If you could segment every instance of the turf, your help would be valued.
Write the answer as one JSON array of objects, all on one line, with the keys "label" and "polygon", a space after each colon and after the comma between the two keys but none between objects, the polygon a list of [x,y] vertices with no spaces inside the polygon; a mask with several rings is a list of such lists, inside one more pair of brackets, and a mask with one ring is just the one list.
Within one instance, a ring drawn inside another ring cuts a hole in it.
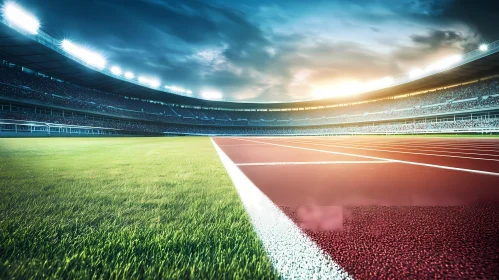
[{"label": "turf", "polygon": [[277,278],[261,244],[254,232],[239,198],[212,145],[209,138],[182,137],[178,138],[96,138],[0,139],[0,279],[52,278],[123,279],[153,278],[180,279],[271,279]]}]

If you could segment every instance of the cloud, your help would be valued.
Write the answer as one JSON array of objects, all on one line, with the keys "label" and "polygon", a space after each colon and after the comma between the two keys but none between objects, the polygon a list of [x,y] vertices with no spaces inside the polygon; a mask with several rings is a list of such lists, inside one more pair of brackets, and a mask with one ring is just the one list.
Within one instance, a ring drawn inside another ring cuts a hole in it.
[{"label": "cloud", "polygon": [[447,7],[447,9],[443,10],[440,16],[442,20],[451,21],[456,21],[468,26],[475,30],[475,32],[487,42],[491,42],[499,39],[499,31],[496,25],[499,8],[499,1],[476,0],[478,1],[453,1],[452,4]]},{"label": "cloud", "polygon": [[414,43],[422,45],[432,49],[446,48],[453,47],[460,48],[466,51],[476,48],[477,42],[476,37],[468,35],[468,38],[459,31],[449,30],[430,30],[427,34],[423,35],[412,35],[411,38]]},{"label": "cloud", "polygon": [[[376,1],[363,0],[353,1],[342,0],[328,1],[319,0],[312,5],[307,2],[295,0],[278,0],[271,3],[262,0],[216,1],[193,0],[189,1],[157,0],[107,0],[97,1],[19,0],[41,19],[43,30],[57,38],[70,37],[76,41],[84,42],[105,53],[109,60],[136,73],[160,77],[164,83],[173,84],[198,92],[207,86],[222,91],[227,99],[266,101],[307,99],[311,98],[314,87],[354,80],[362,81],[404,73],[408,70],[452,53],[465,52],[476,47],[480,42],[499,38],[499,33],[494,26],[497,4],[465,3],[452,0],[398,0]],[[305,70],[309,73],[300,79]]]}]

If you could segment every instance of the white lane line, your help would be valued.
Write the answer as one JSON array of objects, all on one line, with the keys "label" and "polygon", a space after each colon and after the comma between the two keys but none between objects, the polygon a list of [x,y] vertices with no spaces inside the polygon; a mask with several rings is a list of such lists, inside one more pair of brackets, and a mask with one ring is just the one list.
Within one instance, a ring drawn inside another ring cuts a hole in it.
[{"label": "white lane line", "polygon": [[[360,147],[364,146],[379,147],[387,147],[397,149],[409,149],[407,150],[414,149],[418,150],[420,148],[427,150],[428,149],[450,150],[467,151],[492,152],[499,152],[499,150],[489,149],[475,149],[480,147],[475,146],[455,148],[451,145],[443,146],[421,145],[405,144],[400,144],[400,142],[343,142],[338,144],[344,144],[352,146]],[[499,154],[488,154],[474,153],[452,152],[446,152],[449,153],[470,154],[492,156],[499,157]],[[314,143],[327,143],[332,144],[337,142],[320,139],[314,140]],[[305,140],[295,139],[296,140],[279,141],[281,142],[292,143],[298,141],[310,141],[310,139]]]},{"label": "white lane line", "polygon": [[[364,148],[366,145],[373,148],[387,148],[396,151],[409,151],[432,152],[439,152],[445,154],[450,154],[473,155],[484,156],[495,157],[499,157],[499,154],[488,154],[478,153],[460,152],[454,151],[436,150],[434,149],[441,149],[437,147],[433,149],[424,147],[405,148],[395,147],[395,145],[391,145],[387,144],[388,145],[372,144],[366,143],[361,145],[353,143],[354,144],[347,144],[349,147]],[[301,141],[299,142],[295,141],[286,143],[298,143],[319,144],[318,142]],[[321,143],[328,143],[332,146],[336,146],[338,145],[331,142],[319,142]],[[464,149],[460,149],[461,151],[465,151]],[[327,144],[320,144],[325,146]],[[262,144],[257,144],[260,145]]]},{"label": "white lane line", "polygon": [[306,150],[325,153],[343,155],[352,156],[371,159],[388,161],[407,164],[437,168],[451,170],[467,172],[495,176],[499,176],[499,173],[479,170],[461,168],[445,166],[439,165],[408,161],[393,159],[377,157],[362,155],[347,153],[324,150],[309,148],[293,146],[264,142],[257,141],[239,138],[233,138],[239,140],[260,143],[265,143],[269,145],[279,146],[284,147],[296,149]]},{"label": "white lane line", "polygon": [[266,162],[244,163],[239,163],[235,165],[240,166],[263,166],[284,165],[319,165],[340,164],[371,164],[386,163],[390,163],[393,161],[384,161],[378,160],[376,161],[325,161],[303,162]]},{"label": "white lane line", "polygon": [[234,184],[240,196],[242,202],[248,214],[254,229],[261,241],[274,267],[282,279],[353,279],[327,254],[320,249],[317,244],[307,236],[262,192],[258,189],[218,146],[212,138],[211,140],[219,156]]},{"label": "white lane line", "polygon": [[258,144],[255,143],[251,144],[222,144],[217,146],[224,147],[240,146],[260,146],[265,144]]},{"label": "white lane line", "polygon": [[429,143],[425,144],[421,143],[417,144],[406,144],[394,142],[363,142],[361,143],[356,143],[354,144],[369,145],[371,144],[380,145],[401,146],[406,147],[420,147],[433,148],[442,149],[461,150],[463,149],[471,151],[499,151],[498,149],[490,149],[487,147],[482,147],[473,145],[461,146],[456,146],[451,143],[447,145],[436,145]]},{"label": "white lane line", "polygon": [[[469,142],[457,143],[454,141],[441,142],[423,141],[406,142],[402,141],[396,141],[388,139],[380,141],[381,140],[377,139],[370,141],[361,141],[357,139],[353,141],[343,141],[344,143],[359,144],[361,145],[366,144],[368,145],[373,144],[399,145],[401,145],[408,147],[413,146],[425,146],[438,148],[443,147],[443,148],[452,147],[456,149],[463,148],[481,148],[479,149],[488,148],[499,148],[499,141],[493,144],[489,145],[483,145],[479,143],[474,142],[470,143]],[[330,144],[332,139],[317,138],[319,139],[313,139],[320,142],[330,142]],[[289,139],[289,141],[293,141],[293,139]]]},{"label": "white lane line", "polygon": [[358,142],[357,144],[370,144],[385,145],[389,145],[409,147],[425,147],[443,149],[455,149],[453,150],[459,149],[474,150],[485,151],[483,150],[492,151],[498,151],[499,146],[484,146],[471,144],[467,145],[456,145],[453,143],[443,144],[439,144],[425,143],[427,144],[419,143],[408,143],[406,144],[398,142]]},{"label": "white lane line", "polygon": [[465,148],[469,147],[474,148],[472,147],[479,148],[499,148],[499,145],[496,143],[485,144],[473,142],[467,142],[457,143],[456,141],[438,142],[429,141],[425,142],[420,141],[414,142],[401,142],[395,141],[394,144],[398,144],[410,146],[413,145],[429,145],[437,147],[453,147],[458,148],[465,147]]},{"label": "white lane line", "polygon": [[499,159],[481,158],[474,157],[460,156],[446,155],[438,154],[426,153],[410,152],[398,151],[382,149],[360,148],[362,147],[345,146],[336,144],[321,144],[310,142],[300,142],[294,141],[296,142],[288,142],[286,143],[297,144],[303,144],[319,146],[328,146],[342,148],[361,150],[376,151],[394,153],[406,154],[417,155],[433,156],[438,157],[459,158],[462,159],[471,159],[475,160],[492,161],[499,162]]}]

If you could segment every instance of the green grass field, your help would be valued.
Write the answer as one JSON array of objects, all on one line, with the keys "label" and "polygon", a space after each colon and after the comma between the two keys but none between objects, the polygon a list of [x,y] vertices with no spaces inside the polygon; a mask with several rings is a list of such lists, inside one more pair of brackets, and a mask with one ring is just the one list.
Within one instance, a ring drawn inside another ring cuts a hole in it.
[{"label": "green grass field", "polygon": [[123,279],[154,278],[186,279],[272,279],[277,277],[261,244],[254,232],[238,196],[209,139],[182,137],[178,138],[84,138],[0,139],[0,279],[52,278]]}]

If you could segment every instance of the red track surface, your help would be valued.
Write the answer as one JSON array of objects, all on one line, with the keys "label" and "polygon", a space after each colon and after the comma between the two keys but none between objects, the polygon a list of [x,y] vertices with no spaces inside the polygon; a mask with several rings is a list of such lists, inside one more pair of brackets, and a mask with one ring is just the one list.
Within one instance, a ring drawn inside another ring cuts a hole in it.
[{"label": "red track surface", "polygon": [[[399,138],[389,137],[335,137],[295,138],[219,138],[214,140],[235,163],[308,162],[312,164],[293,164],[240,166],[242,171],[325,251],[350,274],[359,279],[385,278],[398,279],[424,279],[431,278],[454,279],[499,279],[499,177],[492,174],[481,174],[480,170],[499,174],[499,141],[494,139]],[[383,159],[398,160],[402,162],[369,163]],[[346,163],[324,164],[313,164],[313,162],[341,161]],[[459,168],[464,170],[445,169],[445,167]],[[371,161],[357,164],[353,161]]]}]

